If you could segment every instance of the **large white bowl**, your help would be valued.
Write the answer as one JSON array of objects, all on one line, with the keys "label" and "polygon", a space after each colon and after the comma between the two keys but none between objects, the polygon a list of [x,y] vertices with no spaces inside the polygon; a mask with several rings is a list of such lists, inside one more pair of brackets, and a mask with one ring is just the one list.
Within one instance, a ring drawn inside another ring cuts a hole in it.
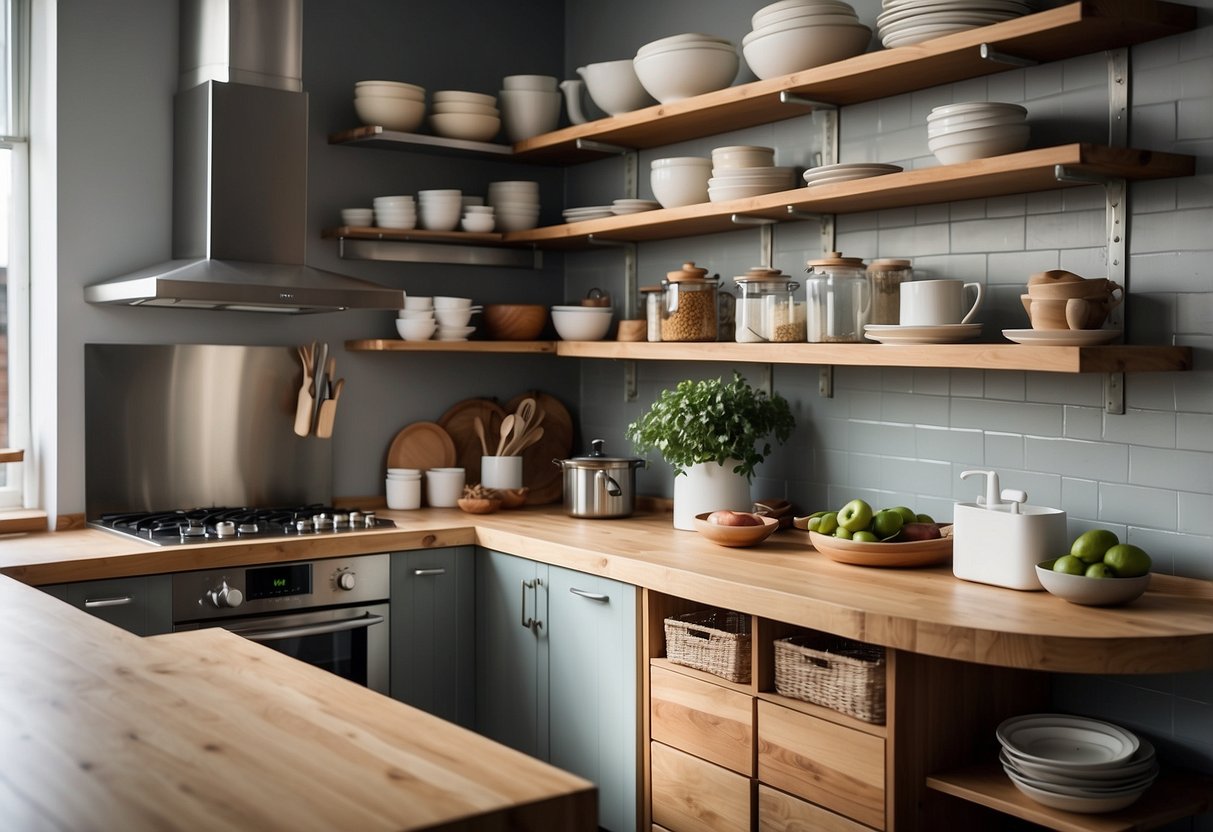
[{"label": "large white bowl", "polygon": [[779,0],[761,8],[753,14],[751,19],[752,27],[756,29],[773,22],[777,21],[790,14],[802,14],[816,10],[833,13],[846,12],[854,13],[854,8],[842,0]]},{"label": "large white bowl", "polygon": [[816,18],[819,23],[855,23],[859,21],[853,8],[849,6],[836,6],[815,5],[809,6],[790,7],[764,16],[751,29],[756,30],[767,30],[794,21],[806,22],[810,18]]},{"label": "large white bowl", "polygon": [[982,117],[962,117],[946,118],[927,122],[928,136],[936,136],[979,128],[1026,124],[1023,116],[1012,114],[992,115]]},{"label": "large white bowl", "polygon": [[1150,582],[1150,574],[1131,578],[1088,578],[1082,575],[1073,575],[1052,571],[1053,559],[1037,565],[1035,569],[1037,577],[1045,590],[1075,604],[1094,606],[1104,606],[1122,604],[1133,601],[1145,592]]},{"label": "large white bowl", "polygon": [[563,101],[562,93],[519,89],[506,89],[499,92],[499,100],[501,104],[501,117],[506,136],[512,143],[555,130],[558,125]]},{"label": "large white bowl", "polygon": [[379,80],[364,80],[355,83],[355,95],[366,94],[367,93],[411,98],[415,100],[424,101],[425,95],[425,88],[417,85],[404,82],[399,82]]},{"label": "large white bowl", "polygon": [[1026,116],[1027,110],[1021,105],[1003,102],[990,102],[979,101],[975,102],[961,102],[935,107],[927,117],[928,121],[940,118],[966,114],[978,113],[986,115],[996,112],[1017,112]]},{"label": "large white bowl", "polygon": [[871,29],[858,23],[842,25],[807,25],[784,29],[766,34],[751,33],[743,43],[743,51],[747,64],[757,77],[764,80],[843,60],[864,53],[871,38]]},{"label": "large white bowl", "polygon": [[714,148],[711,152],[711,161],[714,170],[741,168],[749,168],[768,167],[773,165],[775,151],[773,147],[757,146],[734,145]]},{"label": "large white bowl", "polygon": [[499,132],[501,125],[501,119],[497,117],[462,113],[435,113],[430,116],[430,124],[436,134],[443,137],[473,141],[487,142]]},{"label": "large white bowl", "polygon": [[495,117],[499,117],[501,112],[497,107],[461,101],[435,103],[431,108],[431,112],[436,114],[441,113],[463,113]]},{"label": "large white bowl", "polygon": [[638,77],[645,90],[661,103],[667,103],[722,89],[731,85],[739,70],[740,63],[735,47],[711,44],[670,49],[638,56],[632,61]]},{"label": "large white bowl", "polygon": [[555,306],[551,310],[552,322],[560,338],[569,341],[595,341],[603,339],[609,330],[612,322],[612,311],[609,307],[595,308],[597,313],[586,314],[579,307],[576,311]]},{"label": "large white bowl", "polygon": [[426,110],[424,102],[403,98],[384,96],[360,96],[354,98],[354,107],[358,118],[366,125],[383,127],[390,130],[410,132],[417,129],[422,123]]},{"label": "large white bowl", "polygon": [[415,318],[403,319],[398,317],[395,322],[398,333],[402,339],[410,341],[419,341],[430,340],[437,328],[437,322],[432,318]]},{"label": "large white bowl", "polygon": [[654,197],[664,209],[708,202],[708,182],[712,171],[709,160],[703,160],[708,161],[708,165],[678,165],[652,168],[650,175],[650,186]]},{"label": "large white bowl", "polygon": [[505,76],[502,81],[502,89],[510,91],[516,90],[557,92],[558,79],[552,76],[528,74]]},{"label": "large white bowl", "polygon": [[637,57],[671,49],[676,49],[699,45],[732,45],[727,38],[701,33],[684,33],[661,38],[645,44],[638,49]]},{"label": "large white bowl", "polygon": [[653,100],[640,82],[632,58],[613,61],[594,63],[576,69],[584,82],[588,93],[591,99],[598,108],[611,115],[637,110],[652,104]]}]

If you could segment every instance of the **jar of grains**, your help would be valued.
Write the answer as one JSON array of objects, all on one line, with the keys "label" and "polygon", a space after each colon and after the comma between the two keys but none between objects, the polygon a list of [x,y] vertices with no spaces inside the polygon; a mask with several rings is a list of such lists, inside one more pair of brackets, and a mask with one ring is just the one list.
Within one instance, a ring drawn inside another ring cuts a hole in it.
[{"label": "jar of grains", "polygon": [[736,308],[736,341],[741,343],[752,342],[803,342],[806,337],[806,322],[804,301],[797,302],[795,294],[801,285],[776,269],[753,267],[746,274],[734,277],[741,293]]},{"label": "jar of grains", "polygon": [[898,325],[900,321],[900,288],[902,283],[914,279],[910,260],[885,258],[872,261],[867,268],[867,274],[873,299],[869,323],[881,325]]},{"label": "jar of grains", "polygon": [[696,268],[693,262],[686,262],[681,270],[670,272],[662,283],[664,291],[664,312],[661,327],[661,341],[715,341],[717,337],[718,307],[717,294],[718,277],[707,278],[706,269]]},{"label": "jar of grains", "polygon": [[642,297],[646,321],[647,341],[652,342],[660,342],[662,338],[661,329],[664,316],[664,292],[661,286],[641,286],[638,290]]}]

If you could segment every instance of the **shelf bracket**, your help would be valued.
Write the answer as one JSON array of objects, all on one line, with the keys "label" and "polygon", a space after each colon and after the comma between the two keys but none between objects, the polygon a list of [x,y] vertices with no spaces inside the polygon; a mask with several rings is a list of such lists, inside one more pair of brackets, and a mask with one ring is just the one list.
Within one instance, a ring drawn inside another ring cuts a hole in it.
[{"label": "shelf bracket", "polygon": [[575,147],[579,150],[583,150],[608,154],[614,154],[621,155],[634,152],[636,148],[632,148],[594,140],[582,138],[575,139]]},{"label": "shelf bracket", "polygon": [[779,222],[776,219],[765,217],[734,213],[730,218],[733,223],[739,225],[771,225]]},{"label": "shelf bracket", "polygon": [[624,377],[624,402],[634,402],[638,400],[637,362],[631,359],[623,361]]},{"label": "shelf bracket", "polygon": [[637,267],[637,245],[633,242],[599,238],[592,234],[587,236],[587,243],[593,246],[619,248],[624,249],[624,288],[623,309],[628,310],[629,314],[635,314],[639,309],[639,303]]},{"label": "shelf bracket", "polygon": [[773,268],[774,244],[774,226],[771,224],[765,224],[760,227],[760,239],[759,243],[760,249],[760,265],[765,268]]},{"label": "shelf bracket", "polygon": [[774,365],[769,363],[761,366],[758,385],[758,389],[765,393],[768,398],[772,397],[774,392]]},{"label": "shelf bracket", "polygon": [[1104,387],[1105,413],[1112,415],[1123,415],[1125,411],[1125,376],[1123,372],[1107,373],[1104,378]]},{"label": "shelf bracket", "polygon": [[786,206],[786,210],[789,216],[803,220],[817,220],[820,225],[822,252],[828,254],[836,250],[835,228],[835,215],[801,211],[793,206]]},{"label": "shelf bracket", "polygon": [[996,63],[1019,67],[1026,67],[1035,66],[1040,63],[1038,60],[1015,55],[1008,54],[995,49],[989,43],[982,43],[979,47],[979,54],[981,59]]},{"label": "shelf bracket", "polygon": [[834,398],[834,365],[825,365],[820,368],[819,373],[819,384],[818,391],[820,397],[827,398]]},{"label": "shelf bracket", "polygon": [[828,102],[808,98],[785,90],[780,92],[779,97],[780,103],[785,104],[810,107],[816,110],[820,110],[833,111],[838,109],[838,105]]},{"label": "shelf bracket", "polygon": [[338,242],[339,258],[345,259],[398,262],[434,263],[538,269],[542,267],[542,253],[539,249],[474,246],[389,239],[371,240],[340,238]]}]

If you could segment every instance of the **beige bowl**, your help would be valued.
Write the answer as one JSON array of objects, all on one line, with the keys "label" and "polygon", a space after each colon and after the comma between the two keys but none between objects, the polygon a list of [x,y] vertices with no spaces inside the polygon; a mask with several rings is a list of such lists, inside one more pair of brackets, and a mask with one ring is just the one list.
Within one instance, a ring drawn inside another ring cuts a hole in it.
[{"label": "beige bowl", "polygon": [[736,49],[730,45],[715,43],[700,43],[681,48],[638,54],[633,63],[640,83],[649,94],[663,104],[725,88],[731,85],[736,77],[740,64]]},{"label": "beige bowl", "polygon": [[358,118],[366,125],[379,126],[395,131],[410,132],[416,129],[421,125],[425,115],[425,103],[405,98],[360,95],[355,97],[354,106]]},{"label": "beige bowl", "polygon": [[500,131],[501,121],[498,117],[465,113],[435,113],[430,116],[430,125],[436,134],[448,138],[485,142],[492,139]]},{"label": "beige bowl", "polygon": [[779,525],[779,520],[770,516],[752,515],[762,521],[760,525],[740,526],[730,526],[711,523],[707,519],[711,512],[694,515],[695,530],[710,541],[719,545],[729,547],[747,547],[756,545],[771,535]]},{"label": "beige bowl", "polygon": [[1028,284],[1028,294],[1034,299],[1105,298],[1110,296],[1120,288],[1119,284],[1106,278],[1091,279],[1053,283]]},{"label": "beige bowl", "polygon": [[654,103],[640,82],[631,59],[594,63],[576,69],[585,83],[586,90],[595,105],[608,114],[614,115],[643,108]]}]

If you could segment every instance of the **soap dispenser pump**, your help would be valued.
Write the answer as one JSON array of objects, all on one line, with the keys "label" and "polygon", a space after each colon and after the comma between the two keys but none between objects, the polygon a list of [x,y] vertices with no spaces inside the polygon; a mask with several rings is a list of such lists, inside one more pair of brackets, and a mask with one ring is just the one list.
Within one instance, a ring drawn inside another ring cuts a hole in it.
[{"label": "soap dispenser pump", "polygon": [[980,475],[986,477],[986,484],[984,502],[983,497],[979,495],[976,499],[976,505],[980,506],[984,505],[989,508],[999,506],[1001,502],[1000,495],[999,477],[996,471],[966,470],[959,475],[963,479]]}]

